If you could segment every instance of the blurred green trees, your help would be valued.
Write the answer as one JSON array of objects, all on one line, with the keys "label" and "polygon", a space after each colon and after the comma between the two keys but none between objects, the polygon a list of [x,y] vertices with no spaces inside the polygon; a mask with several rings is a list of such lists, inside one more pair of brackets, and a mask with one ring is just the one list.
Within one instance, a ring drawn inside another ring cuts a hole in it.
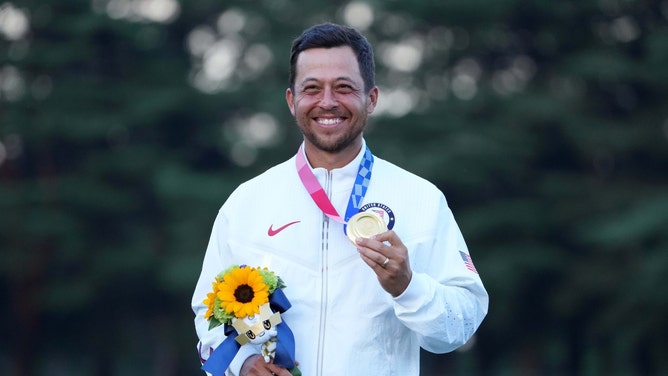
[{"label": "blurred green trees", "polygon": [[305,26],[324,21],[346,22],[363,30],[376,47],[380,103],[366,136],[375,153],[433,181],[446,193],[491,296],[490,312],[469,350],[438,356],[426,354],[422,374],[663,374],[666,370],[668,296],[660,285],[668,272],[668,125],[668,1],[461,1],[355,2],[115,0],[23,1],[0,3],[0,282],[1,314],[0,370],[9,375],[65,374],[70,375],[195,374],[199,373],[189,302],[216,210],[238,183],[293,155],[300,139],[283,99],[287,81],[289,43]]}]

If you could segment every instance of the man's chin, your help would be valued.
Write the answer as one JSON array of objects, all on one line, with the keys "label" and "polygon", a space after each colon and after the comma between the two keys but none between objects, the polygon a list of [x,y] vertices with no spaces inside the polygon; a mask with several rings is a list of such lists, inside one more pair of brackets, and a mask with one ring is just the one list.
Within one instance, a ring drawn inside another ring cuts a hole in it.
[{"label": "man's chin", "polygon": [[311,143],[318,149],[325,152],[333,154],[338,153],[343,151],[353,143],[349,140],[320,140]]},{"label": "man's chin", "polygon": [[333,154],[345,151],[349,148],[357,143],[359,138],[360,138],[361,132],[354,134],[348,134],[340,135],[342,134],[327,136],[319,135],[309,132],[304,132],[305,138],[314,146],[319,150],[324,152]]}]

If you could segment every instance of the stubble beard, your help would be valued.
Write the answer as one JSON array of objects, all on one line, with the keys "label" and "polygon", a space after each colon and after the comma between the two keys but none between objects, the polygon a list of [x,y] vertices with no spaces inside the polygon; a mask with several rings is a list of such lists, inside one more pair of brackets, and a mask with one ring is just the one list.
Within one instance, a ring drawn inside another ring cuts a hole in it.
[{"label": "stubble beard", "polygon": [[[299,120],[297,120],[300,129],[306,139],[318,149],[325,152],[334,154],[342,151],[351,146],[360,135],[366,127],[367,118],[365,117],[357,121],[362,122],[361,126],[356,125],[350,128],[344,133],[334,138],[330,137],[321,137],[314,132],[312,132],[310,128],[301,124]],[[306,122],[311,121],[310,119],[305,119]]]}]

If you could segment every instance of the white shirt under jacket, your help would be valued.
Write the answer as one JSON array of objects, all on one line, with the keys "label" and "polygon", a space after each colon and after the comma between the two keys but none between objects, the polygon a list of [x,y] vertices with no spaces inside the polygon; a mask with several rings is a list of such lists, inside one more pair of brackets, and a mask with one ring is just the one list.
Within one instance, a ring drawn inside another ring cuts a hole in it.
[{"label": "white shirt under jacket", "polygon": [[[363,203],[379,203],[388,207],[395,216],[394,229],[409,251],[409,258],[413,273],[411,282],[403,294],[395,298],[382,289],[373,271],[364,263],[355,247],[343,233],[343,225],[326,217],[316,205],[300,181],[293,157],[238,187],[223,205],[216,218],[192,302],[201,357],[203,361],[224,339],[222,327],[209,331],[203,302],[216,275],[232,264],[266,267],[280,275],[288,286],[283,290],[293,306],[281,316],[294,332],[299,368],[305,376],[332,375],[379,375],[419,376],[419,347],[438,354],[451,351],[466,343],[480,325],[488,310],[488,295],[477,273],[467,268],[459,251],[469,254],[466,244],[441,191],[429,182],[375,156],[370,184]],[[359,154],[348,166],[330,171],[317,167],[313,172],[342,217],[345,213],[355,177],[366,146],[364,144]],[[236,375],[252,348],[244,345],[227,372]],[[272,237],[267,231],[296,221]]]}]

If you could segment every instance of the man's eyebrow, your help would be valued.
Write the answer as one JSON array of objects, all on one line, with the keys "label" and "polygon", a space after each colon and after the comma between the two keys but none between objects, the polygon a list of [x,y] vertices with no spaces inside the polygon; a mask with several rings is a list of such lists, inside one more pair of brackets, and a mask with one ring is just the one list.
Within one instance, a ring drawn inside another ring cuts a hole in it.
[{"label": "man's eyebrow", "polygon": [[314,78],[306,77],[308,78],[306,78],[299,82],[299,84],[303,86],[304,85],[311,82],[318,82],[320,81]]}]

